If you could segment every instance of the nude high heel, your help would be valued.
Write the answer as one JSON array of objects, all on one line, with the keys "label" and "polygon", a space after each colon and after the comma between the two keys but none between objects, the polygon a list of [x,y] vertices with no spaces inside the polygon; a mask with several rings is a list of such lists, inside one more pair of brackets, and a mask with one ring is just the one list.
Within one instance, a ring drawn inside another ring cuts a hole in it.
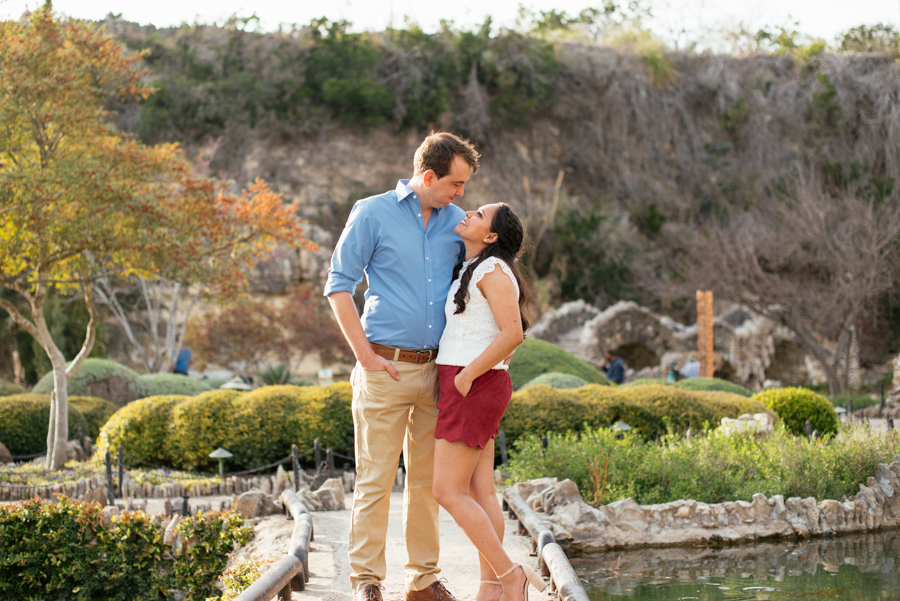
[{"label": "nude high heel", "polygon": [[525,576],[525,582],[523,586],[523,601],[528,601],[528,585],[531,584],[538,592],[542,592],[547,587],[547,583],[528,565],[522,564],[514,564],[508,571],[498,576],[498,580],[503,578],[513,573],[517,568],[521,567]]}]

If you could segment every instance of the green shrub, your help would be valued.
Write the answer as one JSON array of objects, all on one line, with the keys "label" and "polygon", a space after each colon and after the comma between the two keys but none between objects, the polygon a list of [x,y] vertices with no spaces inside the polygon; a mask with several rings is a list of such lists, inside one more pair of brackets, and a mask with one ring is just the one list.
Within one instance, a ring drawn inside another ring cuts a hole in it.
[{"label": "green shrub", "polygon": [[291,379],[291,374],[288,368],[282,364],[279,364],[270,366],[259,374],[260,380],[266,385],[274,385],[287,384]]},{"label": "green shrub", "polygon": [[838,419],[832,403],[825,397],[805,388],[793,387],[764,390],[752,398],[758,400],[777,413],[786,427],[794,434],[805,434],[805,421],[810,420],[813,429],[822,434],[836,433],[838,426]]},{"label": "green shrub", "polygon": [[673,385],[684,390],[701,391],[720,391],[735,394],[746,397],[754,396],[752,392],[737,384],[717,378],[688,378],[679,381]]},{"label": "green shrub", "polygon": [[668,382],[664,379],[658,378],[643,378],[641,379],[633,380],[619,385],[619,387],[630,387],[650,385],[669,385],[673,384]]},{"label": "green shrub", "polygon": [[[96,441],[98,437],[101,428],[118,409],[113,403],[104,399],[93,397],[83,397],[75,396],[68,399],[70,408],[75,407],[81,412],[85,419],[87,424],[86,434]],[[70,431],[70,438],[74,433]]]},{"label": "green shrub", "polygon": [[0,379],[0,397],[5,396],[24,393],[24,389],[16,384],[10,383]]},{"label": "green shrub", "polygon": [[545,373],[555,372],[573,375],[579,377],[587,382],[609,386],[610,384],[602,373],[591,365],[551,343],[536,338],[528,338],[518,348],[509,366],[509,370],[514,389],[518,389],[528,382]]},{"label": "green shrub", "polygon": [[854,411],[872,406],[878,404],[881,402],[879,398],[875,398],[870,395],[855,395],[848,393],[843,393],[828,398],[835,407],[839,407],[848,408],[849,402],[852,398]]},{"label": "green shrub", "polygon": [[560,389],[577,388],[588,384],[585,380],[573,375],[555,372],[552,372],[543,374],[523,385],[521,390],[537,384],[544,384],[551,387]]},{"label": "green shrub", "polygon": [[301,387],[315,386],[317,385],[315,381],[304,378],[294,378],[288,383],[291,385]]},{"label": "green shrub", "polygon": [[[50,411],[50,399],[49,395],[31,393],[0,397],[0,441],[5,445],[12,455],[29,455],[46,451]],[[70,405],[68,411],[68,426],[70,438],[74,438],[80,426],[85,433],[89,431],[88,424],[78,408]]]},{"label": "green shrub", "polygon": [[252,468],[271,463],[288,455],[292,444],[297,444],[305,451],[319,434],[320,423],[317,415],[319,407],[304,401],[306,389],[288,385],[278,386],[267,386],[245,393],[234,401],[234,437],[227,449],[234,454],[234,465]]},{"label": "green shrub", "polygon": [[97,456],[102,456],[108,449],[114,452],[121,443],[126,453],[140,460],[156,464],[172,465],[170,436],[172,427],[172,419],[175,405],[189,397],[176,395],[149,397],[135,401],[118,410],[103,427],[97,440]]},{"label": "green shrub", "polygon": [[229,448],[234,437],[234,401],[244,393],[231,390],[215,390],[205,392],[179,403],[174,407],[171,436],[169,444],[172,462],[175,466],[191,470],[211,469],[218,465],[218,461],[208,458],[209,453],[220,447]]},{"label": "green shrub", "polygon": [[517,442],[511,454],[510,465],[513,482],[542,477],[570,478],[577,484],[586,501],[595,505],[605,504],[629,497],[642,504],[664,503],[680,499],[691,499],[707,503],[742,500],[749,501],[754,493],[794,497],[838,500],[859,491],[858,486],[874,473],[877,464],[889,462],[900,450],[900,432],[875,437],[865,426],[853,426],[832,437],[808,441],[781,428],[761,439],[750,433],[719,435],[713,431],[698,434],[689,440],[670,435],[659,441],[648,441],[634,432],[622,434],[608,428],[551,438],[549,446],[543,450],[538,435],[531,435]]},{"label": "green shrub", "polygon": [[310,404],[318,414],[317,430],[309,435],[303,436],[298,443],[300,450],[304,451],[312,447],[314,439],[319,438],[322,446],[352,457],[354,453],[354,429],[351,409],[352,395],[352,389],[349,382],[338,382],[328,386],[314,386],[301,388],[302,402]]},{"label": "green shrub", "polygon": [[215,390],[220,388],[224,384],[230,380],[230,378],[204,378],[200,380],[206,385],[209,390]]},{"label": "green shrub", "polygon": [[140,376],[146,396],[181,395],[194,396],[212,389],[206,381],[201,380],[180,374],[168,373],[159,373],[157,374],[148,374]]},{"label": "green shrub", "polygon": [[151,522],[147,513],[127,511],[108,525],[104,525],[100,505],[75,503],[64,497],[56,505],[36,500],[0,506],[0,540],[4,541],[0,557],[0,598],[33,601],[48,599],[127,601],[165,601],[173,589],[182,590],[187,601],[202,601],[217,592],[216,583],[228,560],[228,554],[249,540],[252,529],[242,525],[244,519],[234,513],[204,513],[182,520],[177,527],[185,542],[182,553],[175,555],[163,541],[163,530]]},{"label": "green shrub", "polygon": [[509,439],[518,439],[530,433],[535,433],[579,431],[609,426],[620,420],[628,424],[645,438],[658,438],[668,431],[683,432],[690,428],[698,431],[706,425],[717,425],[723,417],[736,417],[745,413],[768,412],[763,404],[752,399],[723,392],[686,391],[670,386],[649,385],[636,387],[611,387],[591,385],[576,389],[556,390],[544,385],[535,385],[514,393],[509,407],[500,425]]},{"label": "green shrub", "polygon": [[[137,373],[125,366],[107,359],[87,358],[76,373],[68,382],[68,395],[73,396],[87,396],[103,398],[121,407],[130,402],[147,396],[143,382]],[[35,386],[31,392],[42,394],[50,394],[54,387],[52,371],[44,375]]]}]

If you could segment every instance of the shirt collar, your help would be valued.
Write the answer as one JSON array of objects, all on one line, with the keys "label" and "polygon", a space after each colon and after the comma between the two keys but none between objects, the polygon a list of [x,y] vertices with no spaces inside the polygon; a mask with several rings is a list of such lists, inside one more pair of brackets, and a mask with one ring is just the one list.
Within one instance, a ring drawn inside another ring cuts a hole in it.
[{"label": "shirt collar", "polygon": [[405,199],[409,196],[415,194],[415,193],[412,189],[408,187],[409,179],[399,180],[395,190],[397,194],[397,200],[401,201]]}]

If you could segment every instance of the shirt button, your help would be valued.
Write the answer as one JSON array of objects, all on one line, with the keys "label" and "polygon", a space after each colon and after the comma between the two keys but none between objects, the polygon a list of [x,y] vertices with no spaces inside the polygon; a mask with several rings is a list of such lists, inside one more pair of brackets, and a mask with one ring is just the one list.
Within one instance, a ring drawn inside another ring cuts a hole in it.
[{"label": "shirt button", "polygon": [[433,305],[433,302],[429,302],[429,305]]},{"label": "shirt button", "polygon": [[430,279],[428,279],[429,284],[432,280]]},{"label": "shirt button", "polygon": [[426,260],[430,260],[430,257],[426,257]]},{"label": "shirt button", "polygon": [[418,217],[421,217],[423,215],[419,214],[418,213]]},{"label": "shirt button", "polygon": [[427,326],[430,328],[432,328],[432,325]]}]

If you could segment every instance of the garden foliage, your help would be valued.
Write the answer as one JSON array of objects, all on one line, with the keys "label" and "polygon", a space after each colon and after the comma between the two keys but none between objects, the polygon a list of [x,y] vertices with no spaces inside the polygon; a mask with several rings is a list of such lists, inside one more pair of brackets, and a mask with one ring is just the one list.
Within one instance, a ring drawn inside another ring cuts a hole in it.
[{"label": "garden foliage", "polygon": [[551,343],[536,338],[528,338],[518,347],[509,367],[509,371],[513,386],[516,390],[540,375],[553,372],[568,374],[579,377],[589,383],[605,385],[610,385],[602,373],[591,365]]},{"label": "garden foliage", "polygon": [[812,429],[824,435],[836,432],[839,424],[833,404],[825,397],[805,388],[793,387],[765,390],[752,397],[758,400],[777,413],[787,428],[796,435],[805,434],[805,421],[810,420]]},{"label": "garden foliage", "polygon": [[590,430],[552,438],[547,449],[542,450],[539,436],[531,435],[517,442],[510,461],[512,480],[519,481],[540,477],[568,478],[576,482],[585,500],[595,505],[605,504],[629,497],[642,505],[689,499],[709,503],[740,500],[749,501],[754,493],[836,500],[858,492],[858,486],[873,474],[878,462],[889,462],[900,450],[900,432],[874,434],[867,428],[857,426],[842,430],[837,436],[811,440],[793,435],[786,428],[777,428],[774,433],[762,438],[746,433],[727,436],[708,431],[687,439],[670,434],[657,441],[647,441],[636,432],[621,434],[609,429]]},{"label": "garden foliage", "polygon": [[609,426],[622,420],[636,430],[640,436],[649,439],[659,438],[671,430],[680,433],[690,428],[698,431],[706,425],[717,425],[723,416],[734,418],[745,413],[767,412],[766,406],[755,400],[724,392],[706,392],[681,390],[671,386],[652,385],[628,388],[590,385],[581,388],[562,390],[543,385],[535,385],[514,393],[509,407],[501,422],[501,427],[509,439],[517,439],[532,434],[576,432]]},{"label": "garden foliage", "polygon": [[242,525],[244,519],[234,513],[203,513],[182,520],[177,527],[183,536],[183,551],[175,555],[163,541],[163,531],[142,512],[126,512],[109,524],[104,524],[100,505],[75,503],[63,497],[56,505],[37,500],[0,506],[0,538],[4,543],[0,548],[0,598],[39,601],[47,599],[130,601],[142,600],[159,601],[170,598],[174,590],[183,591],[186,601],[201,601],[218,592],[216,581],[225,568],[229,553],[249,540],[252,530]]},{"label": "garden foliage", "polygon": [[140,378],[144,387],[146,396],[173,395],[181,395],[194,396],[211,389],[208,382],[180,374],[168,373],[158,373],[156,374],[147,374],[140,376]]},{"label": "garden foliage", "polygon": [[0,381],[0,397],[9,395],[20,394],[24,392],[23,388],[15,384],[1,380]]},{"label": "garden foliage", "polygon": [[[42,453],[46,450],[50,408],[50,395],[27,393],[0,397],[0,440],[13,455],[28,455]],[[68,423],[69,431],[75,434],[80,426],[86,435],[91,429],[85,418],[76,406],[69,406]]]},{"label": "garden foliage", "polygon": [[554,372],[550,372],[541,375],[526,383],[521,389],[524,389],[537,384],[543,384],[553,388],[561,389],[578,388],[582,386],[586,386],[588,382],[576,376],[569,374]]},{"label": "garden foliage", "polygon": [[[140,375],[129,368],[112,360],[97,358],[88,358],[83,363],[80,369],[68,381],[68,394],[72,396],[90,396],[102,398],[112,402],[120,407],[132,401],[148,396],[147,389]],[[53,371],[44,374],[31,392],[43,394],[50,394],[54,388]]]},{"label": "garden foliage", "polygon": [[739,385],[729,381],[717,378],[689,378],[678,381],[673,385],[684,390],[703,391],[721,391],[748,397],[754,396],[752,392]]},{"label": "garden foliage", "polygon": [[268,386],[244,393],[227,390],[208,391],[194,397],[172,395],[146,398],[132,403],[117,412],[102,430],[98,442],[99,453],[122,444],[126,453],[144,461],[176,468],[193,469],[212,469],[218,464],[208,458],[208,453],[222,446],[235,455],[228,462],[228,469],[254,468],[284,458],[290,453],[292,444],[297,444],[302,452],[310,449],[317,437],[323,447],[347,454],[353,450],[353,427],[350,406],[352,396],[349,383],[343,382],[328,386]]},{"label": "garden foliage", "polygon": [[73,396],[69,398],[70,406],[70,412],[72,407],[81,412],[88,426],[85,434],[89,436],[96,442],[101,428],[118,409],[115,404],[107,400],[95,397],[77,396]]}]

